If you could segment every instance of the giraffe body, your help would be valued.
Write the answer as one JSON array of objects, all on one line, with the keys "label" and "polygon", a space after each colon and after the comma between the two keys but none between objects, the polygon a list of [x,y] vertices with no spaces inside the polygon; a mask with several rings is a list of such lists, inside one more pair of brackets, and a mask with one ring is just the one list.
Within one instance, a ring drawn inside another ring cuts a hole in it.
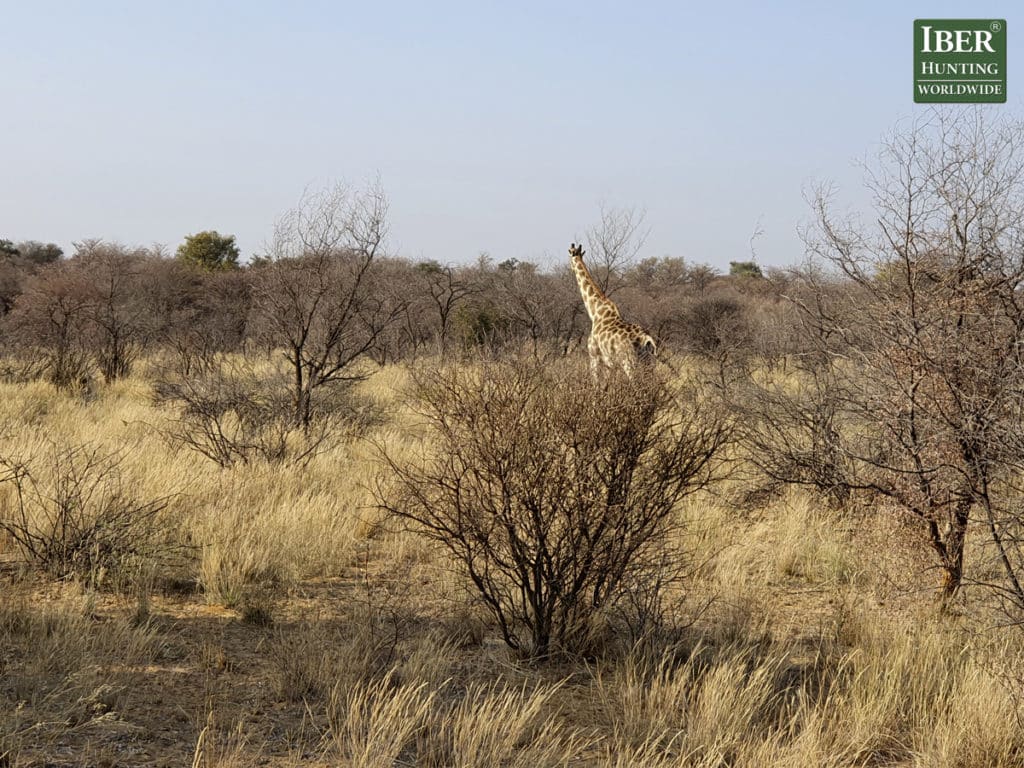
[{"label": "giraffe body", "polygon": [[572,244],[569,250],[571,266],[576,277],[592,326],[588,347],[592,370],[595,375],[602,366],[607,369],[620,368],[630,377],[638,364],[653,364],[656,354],[656,344],[653,338],[642,326],[625,322],[614,302],[606,296],[593,279],[583,260],[585,252],[580,245]]}]

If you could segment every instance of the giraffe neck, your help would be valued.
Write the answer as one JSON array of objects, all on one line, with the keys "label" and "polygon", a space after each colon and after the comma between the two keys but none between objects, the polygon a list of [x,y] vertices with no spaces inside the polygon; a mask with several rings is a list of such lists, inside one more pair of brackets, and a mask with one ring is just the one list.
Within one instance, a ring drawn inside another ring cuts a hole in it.
[{"label": "giraffe neck", "polygon": [[572,268],[575,275],[589,316],[592,322],[599,317],[611,315],[618,316],[618,310],[616,306],[603,292],[595,282],[586,266],[580,258],[573,258],[572,263]]}]

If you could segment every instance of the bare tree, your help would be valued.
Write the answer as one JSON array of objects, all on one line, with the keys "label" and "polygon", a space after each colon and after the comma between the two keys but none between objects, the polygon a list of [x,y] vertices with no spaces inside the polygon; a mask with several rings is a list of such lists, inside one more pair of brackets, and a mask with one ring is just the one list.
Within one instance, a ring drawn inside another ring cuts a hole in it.
[{"label": "bare tree", "polygon": [[150,330],[156,344],[173,355],[173,368],[177,375],[188,377],[193,372],[207,370],[214,364],[217,353],[241,351],[244,343],[251,301],[250,276],[239,270],[203,270],[170,258],[153,256],[145,265],[141,277],[141,299],[152,315],[153,326]]},{"label": "bare tree", "polygon": [[41,359],[48,378],[58,389],[69,389],[81,387],[89,382],[93,371],[88,346],[89,320],[91,305],[88,285],[81,270],[62,262],[45,267],[27,281],[5,322],[6,329],[22,350]]},{"label": "bare tree", "polygon": [[152,339],[159,323],[152,304],[147,301],[144,277],[150,260],[149,251],[94,240],[76,244],[76,252],[70,260],[52,262],[26,281],[24,292],[18,299],[8,320],[14,336],[24,349],[41,351],[46,358],[50,379],[61,388],[81,385],[96,367],[108,383],[129,374],[133,363]]},{"label": "bare tree", "polygon": [[649,229],[645,227],[646,212],[635,208],[623,208],[607,207],[602,204],[600,208],[600,222],[585,233],[591,271],[600,288],[607,294],[614,293],[623,283],[622,273],[634,261],[641,250],[649,234]]},{"label": "bare tree", "polygon": [[[395,287],[394,296],[400,300],[401,312],[397,323],[389,332],[387,346],[391,352],[391,357],[414,356],[424,347],[445,352],[451,345],[457,312],[472,296],[482,289],[475,270],[447,265],[431,260],[414,263],[401,259],[389,259],[384,265],[389,283]],[[377,354],[378,359],[383,359],[384,354]]]},{"label": "bare tree", "polygon": [[16,299],[22,290],[23,284],[28,276],[28,271],[24,269],[12,259],[0,256],[0,318],[4,317],[13,307]]},{"label": "bare tree", "polygon": [[85,241],[77,244],[72,265],[82,273],[87,292],[88,320],[88,344],[105,382],[109,383],[129,374],[135,360],[152,338],[158,323],[144,297],[142,282],[149,253],[143,249],[131,249],[98,241]]},{"label": "bare tree", "polygon": [[8,240],[0,239],[0,319],[10,311],[26,280],[43,266],[59,261],[63,254],[62,250],[53,243],[44,244],[36,241],[26,241],[15,244]]},{"label": "bare tree", "polygon": [[436,331],[438,343],[442,349],[447,349],[454,311],[461,302],[479,290],[471,275],[456,269],[450,265],[441,265],[436,262],[426,262],[416,265],[424,280],[430,307],[436,315]]},{"label": "bare tree", "polygon": [[575,279],[566,273],[543,274],[530,262],[517,262],[514,268],[502,270],[494,284],[496,303],[509,323],[510,334],[513,339],[527,343],[533,355],[537,356],[546,351],[563,354],[573,336],[583,337],[583,330],[581,304]]},{"label": "bare tree", "polygon": [[295,420],[308,429],[314,414],[314,395],[326,386],[366,377],[352,365],[370,350],[399,313],[399,306],[374,266],[386,236],[387,199],[378,184],[361,191],[338,185],[322,191],[305,193],[297,206],[279,218],[270,250],[271,264],[253,273],[253,322],[255,335],[271,349],[282,349],[292,372],[292,392]]},{"label": "bare tree", "polygon": [[811,256],[842,277],[841,292],[829,287],[820,270],[805,274],[806,297],[797,299],[808,331],[801,391],[817,390],[806,402],[824,402],[829,406],[812,414],[778,408],[781,389],[765,402],[775,403],[775,414],[766,413],[768,423],[786,413],[803,419],[808,440],[819,444],[838,470],[828,480],[891,502],[914,520],[943,570],[943,599],[953,596],[962,584],[970,523],[982,522],[1004,574],[999,588],[1024,604],[1019,561],[1014,565],[1010,544],[1022,518],[1004,484],[1015,477],[1021,454],[1014,440],[1024,408],[1024,369],[1020,342],[1024,327],[1024,128],[1018,123],[995,119],[980,111],[934,112],[930,119],[888,138],[877,166],[868,169],[868,186],[875,200],[876,229],[836,218],[828,190],[820,190],[813,200],[817,223],[806,237]]}]

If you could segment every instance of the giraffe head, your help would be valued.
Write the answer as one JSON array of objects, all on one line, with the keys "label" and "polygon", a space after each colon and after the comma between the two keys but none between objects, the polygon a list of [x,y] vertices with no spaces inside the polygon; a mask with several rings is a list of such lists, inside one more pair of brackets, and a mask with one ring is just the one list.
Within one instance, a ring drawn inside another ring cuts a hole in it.
[{"label": "giraffe head", "polygon": [[569,250],[569,255],[571,260],[576,261],[582,261],[582,259],[585,254],[582,244],[571,243]]}]

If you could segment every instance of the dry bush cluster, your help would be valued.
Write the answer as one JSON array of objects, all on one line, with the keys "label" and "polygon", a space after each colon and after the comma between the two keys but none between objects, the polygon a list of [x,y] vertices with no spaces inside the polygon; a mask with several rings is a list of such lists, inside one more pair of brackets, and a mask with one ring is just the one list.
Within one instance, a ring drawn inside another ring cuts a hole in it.
[{"label": "dry bush cluster", "polygon": [[121,456],[87,445],[68,447],[49,445],[41,456],[21,459],[0,456],[0,528],[17,546],[24,557],[58,579],[75,579],[95,585],[129,576],[141,570],[149,570],[172,558],[180,549],[163,514],[168,504],[168,498],[143,499],[121,473]]},{"label": "dry bush cluster", "polygon": [[[646,605],[638,593],[665,588],[684,570],[685,552],[670,549],[678,523],[674,511],[681,500],[713,482],[730,432],[724,418],[707,407],[698,412],[696,390],[655,380],[618,379],[595,384],[579,364],[539,364],[530,358],[421,369],[415,375],[417,406],[430,428],[422,453],[411,460],[399,461],[386,456],[389,470],[380,493],[382,508],[449,550],[479,592],[510,647],[543,657],[554,650],[578,652],[584,649],[597,619]],[[634,626],[658,618],[632,616]]]},{"label": "dry bush cluster", "polygon": [[355,393],[350,381],[338,381],[318,388],[315,396],[308,397],[302,418],[295,413],[295,393],[288,375],[274,361],[261,357],[236,355],[191,364],[188,370],[172,366],[163,368],[154,385],[154,401],[175,410],[175,417],[159,430],[169,444],[194,450],[223,468],[259,461],[303,466],[342,437],[363,431],[376,417],[373,404]]}]

